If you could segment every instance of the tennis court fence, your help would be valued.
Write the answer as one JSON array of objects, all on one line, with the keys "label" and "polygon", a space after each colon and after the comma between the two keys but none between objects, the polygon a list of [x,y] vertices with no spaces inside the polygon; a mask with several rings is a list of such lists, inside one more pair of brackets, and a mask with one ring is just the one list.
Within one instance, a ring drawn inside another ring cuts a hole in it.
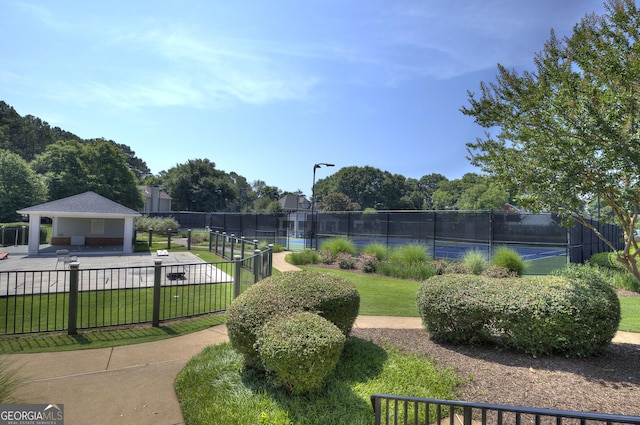
[{"label": "tennis court fence", "polygon": [[[209,230],[268,243],[279,244],[288,250],[317,249],[325,239],[335,237],[347,237],[359,247],[374,243],[383,244],[389,249],[408,243],[423,244],[434,259],[460,259],[469,250],[482,251],[490,257],[498,247],[508,247],[518,251],[530,265],[529,274],[545,274],[569,262],[580,263],[589,259],[593,254],[610,250],[592,230],[576,221],[574,226],[568,228],[561,225],[558,216],[552,213],[536,214],[508,211],[412,211],[314,212],[300,210],[280,213],[163,213],[174,217],[183,228],[198,223],[205,223]],[[590,222],[620,250],[624,245],[622,229],[614,224],[601,222],[595,219]]]}]

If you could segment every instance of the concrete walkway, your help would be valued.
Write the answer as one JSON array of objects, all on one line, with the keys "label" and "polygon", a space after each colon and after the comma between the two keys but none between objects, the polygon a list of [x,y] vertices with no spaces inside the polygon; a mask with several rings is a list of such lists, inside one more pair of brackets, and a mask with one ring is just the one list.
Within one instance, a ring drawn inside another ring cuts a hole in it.
[{"label": "concrete walkway", "polygon": [[[24,381],[14,395],[19,403],[64,404],[65,425],[88,424],[174,425],[185,424],[173,386],[176,376],[190,358],[209,345],[228,341],[225,324],[194,333],[157,342],[110,348],[66,352],[2,355],[16,368]],[[358,316],[354,328],[421,328],[420,318]],[[284,254],[274,254],[274,268],[283,271],[298,269],[284,261]],[[640,343],[640,334],[619,333],[614,342]]]}]

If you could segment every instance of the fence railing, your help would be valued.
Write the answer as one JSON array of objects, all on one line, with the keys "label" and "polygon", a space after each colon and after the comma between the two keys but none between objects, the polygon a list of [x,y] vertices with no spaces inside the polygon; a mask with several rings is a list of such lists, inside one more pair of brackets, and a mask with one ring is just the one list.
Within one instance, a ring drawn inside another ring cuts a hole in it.
[{"label": "fence railing", "polygon": [[453,425],[502,424],[573,424],[640,424],[640,416],[630,416],[598,413],[548,409],[457,401],[442,400],[426,398],[419,398],[381,394],[375,394],[371,396],[371,401],[374,412],[376,425],[387,424],[449,424]]},{"label": "fence railing", "polygon": [[224,311],[233,299],[249,286],[271,274],[271,249],[267,248],[242,257],[237,251],[233,255],[233,260],[223,262],[163,265],[161,259],[157,259],[153,266],[94,269],[79,269],[79,263],[69,263],[69,269],[50,271],[0,271],[0,335],[63,331],[74,334],[81,329],[148,323],[158,326],[162,321]]}]

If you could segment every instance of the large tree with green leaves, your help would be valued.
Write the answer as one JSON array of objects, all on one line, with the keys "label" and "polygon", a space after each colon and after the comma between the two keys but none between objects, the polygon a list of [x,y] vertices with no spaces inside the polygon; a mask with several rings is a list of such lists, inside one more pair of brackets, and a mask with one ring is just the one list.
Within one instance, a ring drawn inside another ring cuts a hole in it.
[{"label": "large tree with green leaves", "polygon": [[462,108],[463,113],[474,118],[479,125],[496,132],[469,144],[470,161],[495,177],[496,182],[520,195],[520,204],[533,210],[555,211],[567,220],[578,220],[591,229],[615,251],[615,241],[608,240],[587,219],[585,204],[598,198],[613,211],[613,218],[625,231],[625,249],[617,254],[619,259],[639,280],[640,276],[636,258],[640,252],[633,236],[640,204],[640,14],[634,0],[609,0],[605,5],[606,13],[601,16],[589,14],[577,24],[569,37],[558,39],[553,32],[543,50],[534,57],[535,71],[519,73],[501,66],[495,82],[481,83],[479,94],[469,92],[469,105]]},{"label": "large tree with green leaves", "polygon": [[32,170],[26,161],[16,154],[8,151],[0,149],[0,222],[11,222],[19,220],[21,216],[15,211],[28,207],[42,203],[46,201],[46,189],[41,177]]}]

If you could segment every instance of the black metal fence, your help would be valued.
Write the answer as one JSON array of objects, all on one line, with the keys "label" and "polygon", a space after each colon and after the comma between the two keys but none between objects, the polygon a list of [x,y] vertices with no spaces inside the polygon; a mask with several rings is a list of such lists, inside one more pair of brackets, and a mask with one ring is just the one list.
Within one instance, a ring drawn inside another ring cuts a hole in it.
[{"label": "black metal fence", "polygon": [[465,425],[480,424],[484,425],[489,423],[498,425],[507,424],[578,424],[582,425],[587,423],[618,424],[640,424],[640,417],[598,413],[546,409],[456,401],[388,395],[384,394],[375,394],[371,396],[371,401],[374,412],[376,425],[387,424],[438,424]]},{"label": "black metal fence", "polygon": [[158,326],[162,321],[224,311],[232,300],[249,286],[271,274],[272,259],[271,249],[267,247],[243,256],[232,248],[226,252],[234,258],[225,262],[163,265],[160,259],[152,266],[79,270],[79,263],[69,263],[69,269],[50,271],[0,271],[0,335],[19,334],[66,330],[71,335],[82,329],[148,323]]}]

